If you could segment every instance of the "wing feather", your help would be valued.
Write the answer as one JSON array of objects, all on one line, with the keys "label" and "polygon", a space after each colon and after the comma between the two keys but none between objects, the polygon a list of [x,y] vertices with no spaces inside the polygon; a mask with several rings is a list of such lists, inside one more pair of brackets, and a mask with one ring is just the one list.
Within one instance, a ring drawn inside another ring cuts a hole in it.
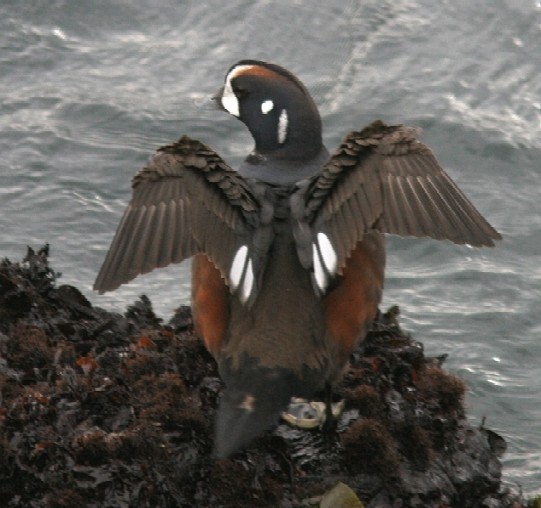
[{"label": "wing feather", "polygon": [[124,214],[94,285],[94,289],[101,293],[112,290],[138,275],[172,263],[177,263],[198,253],[204,253],[216,264],[226,282],[231,261],[237,247],[258,224],[260,205],[252,186],[225,163],[212,149],[197,141],[184,136],[177,143],[162,148],[154,155],[149,164],[136,174],[132,183],[133,190],[131,200]]},{"label": "wing feather", "polygon": [[[438,239],[447,239],[459,244],[469,244],[473,246],[492,246],[501,236],[481,215],[441,167],[430,149],[417,140],[418,130],[402,126],[388,126],[378,120],[362,131],[349,133],[340,146],[320,172],[298,188],[298,194],[292,200],[295,205],[295,217],[302,217],[311,230],[313,239],[320,230],[329,234],[331,243],[338,252],[338,274],[342,269],[355,246],[368,231],[372,230],[405,236],[430,237]],[[305,230],[306,226],[300,224],[296,228]],[[298,245],[299,253],[307,251]],[[306,234],[298,234],[298,238],[306,238]]]}]

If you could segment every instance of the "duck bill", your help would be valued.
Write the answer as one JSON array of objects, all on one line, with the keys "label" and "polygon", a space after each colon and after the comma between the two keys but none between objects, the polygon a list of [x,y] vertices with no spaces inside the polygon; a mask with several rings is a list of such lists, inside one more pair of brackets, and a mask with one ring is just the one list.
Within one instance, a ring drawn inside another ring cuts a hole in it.
[{"label": "duck bill", "polygon": [[212,104],[212,107],[217,110],[225,111],[225,109],[223,106],[222,102],[222,98],[224,90],[224,89],[223,85],[215,94],[210,97],[210,100]]}]

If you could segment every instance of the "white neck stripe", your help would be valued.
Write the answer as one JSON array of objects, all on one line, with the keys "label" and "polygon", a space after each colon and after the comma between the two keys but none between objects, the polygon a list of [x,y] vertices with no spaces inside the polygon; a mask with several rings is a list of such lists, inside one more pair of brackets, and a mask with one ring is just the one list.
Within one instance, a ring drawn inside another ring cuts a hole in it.
[{"label": "white neck stripe", "polygon": [[283,109],[281,112],[278,123],[278,140],[279,144],[283,144],[285,141],[287,136],[288,124],[288,115],[286,109]]}]

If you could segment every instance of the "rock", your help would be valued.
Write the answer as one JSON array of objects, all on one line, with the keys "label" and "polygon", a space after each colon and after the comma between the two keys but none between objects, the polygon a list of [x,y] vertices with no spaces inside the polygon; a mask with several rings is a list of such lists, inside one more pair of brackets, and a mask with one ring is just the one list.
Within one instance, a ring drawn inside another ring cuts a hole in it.
[{"label": "rock", "polygon": [[[167,325],[153,313],[151,302],[144,295],[122,315],[94,307],[75,287],[57,284],[59,275],[48,266],[48,245],[36,253],[31,248],[22,262],[13,263],[6,259],[0,262],[0,499],[5,507],[72,507],[189,506],[254,507],[298,506],[317,499],[321,506],[410,507],[524,507],[521,497],[502,484],[500,458],[505,450],[505,440],[489,429],[471,427],[465,416],[463,399],[466,388],[461,380],[441,368],[442,359],[425,358],[422,346],[399,328],[397,307],[382,315],[359,350],[351,357],[351,366],[336,394],[346,402],[335,433],[327,436],[318,429],[297,429],[282,422],[247,449],[229,460],[212,461],[213,425],[221,384],[213,359],[193,333],[190,309],[183,306]],[[329,500],[332,495],[346,496],[341,505]]]}]

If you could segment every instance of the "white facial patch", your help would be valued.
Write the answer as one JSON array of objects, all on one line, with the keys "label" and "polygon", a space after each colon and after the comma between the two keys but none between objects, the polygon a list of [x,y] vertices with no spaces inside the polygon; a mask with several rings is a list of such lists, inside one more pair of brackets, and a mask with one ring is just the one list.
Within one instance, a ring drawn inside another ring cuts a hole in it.
[{"label": "white facial patch", "polygon": [[263,114],[267,114],[274,109],[274,104],[272,100],[265,100],[261,105],[261,110]]},{"label": "white facial patch", "polygon": [[312,245],[312,254],[315,280],[319,290],[323,293],[326,289],[328,285],[330,277],[332,277],[336,274],[338,263],[338,257],[328,237],[325,233],[320,232],[317,234],[316,241]]},{"label": "white facial patch", "polygon": [[237,98],[233,92],[230,84],[224,88],[223,96],[222,94],[221,100],[222,106],[231,114],[237,117],[241,116],[240,115],[240,110],[239,103]]},{"label": "white facial patch", "polygon": [[254,280],[253,264],[251,259],[248,255],[248,248],[246,245],[242,245],[237,251],[234,257],[229,274],[230,284],[233,291],[235,291],[241,286],[240,299],[243,304],[249,299],[253,289],[254,284]]},{"label": "white facial patch", "polygon": [[284,108],[281,112],[278,123],[278,140],[279,144],[283,144],[285,141],[287,136],[288,122],[288,116],[287,112]]},{"label": "white facial patch", "polygon": [[237,117],[241,116],[240,115],[240,107],[238,99],[233,90],[232,84],[232,80],[240,74],[254,67],[250,65],[240,65],[233,68],[226,77],[225,83],[221,99],[222,106],[231,114]]}]

